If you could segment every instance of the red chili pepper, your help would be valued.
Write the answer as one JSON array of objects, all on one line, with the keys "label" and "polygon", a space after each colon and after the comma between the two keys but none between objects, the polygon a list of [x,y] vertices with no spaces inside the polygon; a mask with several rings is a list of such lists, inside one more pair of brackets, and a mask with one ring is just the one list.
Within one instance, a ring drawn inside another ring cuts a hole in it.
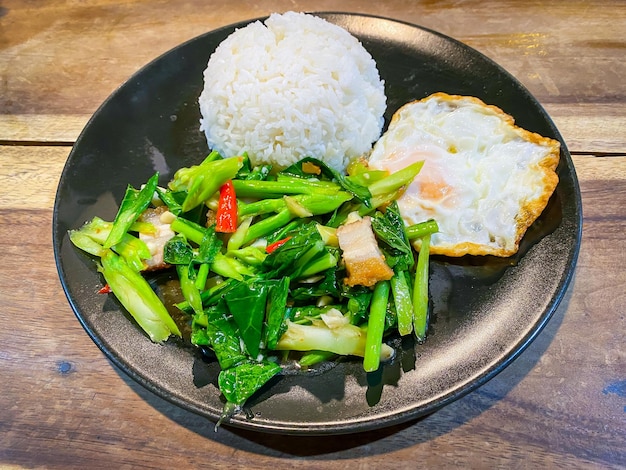
[{"label": "red chili pepper", "polygon": [[99,291],[98,289],[98,294],[107,294],[112,292],[110,286],[107,284],[105,284]]},{"label": "red chili pepper", "polygon": [[276,250],[278,248],[285,244],[291,237],[292,236],[289,236],[285,238],[272,243],[266,247],[266,252],[269,254]]},{"label": "red chili pepper", "polygon": [[231,233],[236,232],[238,215],[237,210],[237,203],[235,191],[232,181],[229,180],[221,186],[216,219],[216,232]]}]

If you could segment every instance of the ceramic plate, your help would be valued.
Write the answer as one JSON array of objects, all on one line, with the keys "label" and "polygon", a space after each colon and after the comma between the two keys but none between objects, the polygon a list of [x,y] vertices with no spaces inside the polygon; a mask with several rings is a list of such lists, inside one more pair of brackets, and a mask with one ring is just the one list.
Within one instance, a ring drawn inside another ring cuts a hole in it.
[{"label": "ceramic plate", "polygon": [[[366,375],[359,360],[341,361],[319,374],[282,376],[248,401],[250,413],[237,415],[230,425],[251,429],[294,434],[326,434],[362,431],[403,422],[432,412],[478,387],[511,363],[540,332],[557,307],[572,276],[581,238],[581,199],[572,160],[554,124],[536,100],[515,78],[480,53],[453,39],[417,26],[383,18],[351,14],[324,13],[319,15],[345,28],[360,40],[375,59],[385,84],[388,99],[387,122],[395,110],[405,103],[438,91],[476,96],[514,116],[518,125],[561,141],[560,182],[545,212],[525,235],[519,255],[507,260],[491,258],[431,259],[432,322],[427,342],[420,346],[410,340],[396,341],[398,356],[378,373]],[[167,400],[216,421],[224,404],[216,387],[217,365],[203,361],[199,353],[183,341],[171,341],[163,345],[152,344],[112,297],[95,293],[102,284],[93,259],[71,246],[66,232],[97,215],[112,221],[128,184],[138,187],[158,170],[164,185],[178,168],[198,163],[207,153],[206,141],[199,129],[198,97],[203,86],[202,74],[210,55],[221,41],[247,21],[207,33],[183,44],[151,62],[115,91],[92,117],[73,148],[60,179],[54,210],[54,250],[61,282],[78,320],[107,357],[136,381]],[[167,273],[150,279],[156,289],[166,297],[175,293],[174,282]]]}]

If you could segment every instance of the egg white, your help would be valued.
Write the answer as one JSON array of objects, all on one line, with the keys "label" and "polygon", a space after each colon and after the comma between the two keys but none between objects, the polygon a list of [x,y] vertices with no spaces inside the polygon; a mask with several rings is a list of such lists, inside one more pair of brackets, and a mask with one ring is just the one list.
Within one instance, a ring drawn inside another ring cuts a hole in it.
[{"label": "egg white", "polygon": [[555,170],[559,157],[559,142],[516,127],[512,118],[496,107],[487,105],[476,98],[437,93],[420,101],[412,102],[400,108],[394,116],[388,130],[375,145],[369,158],[369,167],[395,172],[416,161],[425,161],[422,170],[398,200],[400,211],[407,225],[414,224],[433,218],[438,223],[440,231],[431,237],[431,253],[451,256],[484,255],[509,256],[517,252],[520,240],[527,229],[544,209],[558,181]]}]

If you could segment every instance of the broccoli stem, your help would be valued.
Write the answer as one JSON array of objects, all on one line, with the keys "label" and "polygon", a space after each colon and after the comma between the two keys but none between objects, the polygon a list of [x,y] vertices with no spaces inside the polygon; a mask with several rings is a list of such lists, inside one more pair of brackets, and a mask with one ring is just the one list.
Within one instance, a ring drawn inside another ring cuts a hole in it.
[{"label": "broccoli stem", "polygon": [[419,341],[424,341],[428,324],[428,285],[429,261],[430,233],[421,238],[421,245],[419,253],[414,284],[413,300],[414,318],[414,328],[415,334]]},{"label": "broccoli stem", "polygon": [[374,213],[376,209],[382,206],[389,204],[398,198],[400,190],[397,190],[390,193],[384,193],[380,195],[375,196],[371,198],[369,206],[362,204],[358,210],[359,215],[363,216],[368,215]]},{"label": "broccoli stem", "polygon": [[200,291],[204,290],[210,269],[208,263],[203,263],[198,267],[198,271],[196,275],[196,279],[194,283],[196,288]]},{"label": "broccoli stem", "polygon": [[332,194],[315,194],[294,196],[293,199],[303,207],[307,211],[314,215],[321,215],[330,213],[334,211],[344,203],[352,199],[352,194],[345,191],[339,191]]},{"label": "broccoli stem", "polygon": [[320,350],[342,355],[347,355],[364,356],[366,332],[355,325],[347,324],[340,327],[331,329],[322,325],[306,325],[298,324],[288,320],[287,323],[287,329],[277,343],[276,350],[284,350],[307,351]]},{"label": "broccoli stem", "polygon": [[[206,290],[201,292],[201,297],[203,306],[214,304],[219,299],[231,288],[239,282],[235,279],[230,278]],[[179,309],[187,313],[192,313],[192,308],[188,301],[185,300],[174,305]]]},{"label": "broccoli stem", "polygon": [[119,301],[154,342],[161,342],[165,340],[172,334],[181,336],[180,330],[169,314],[167,310],[148,282],[137,272],[128,266],[122,257],[116,254],[111,250],[106,250],[101,259],[101,264],[99,268],[111,290]]},{"label": "broccoli stem", "polygon": [[240,249],[244,242],[247,233],[249,228],[252,223],[253,218],[254,217],[250,216],[243,219],[239,224],[236,231],[229,237],[227,244],[227,252],[234,251]]},{"label": "broccoli stem", "polygon": [[196,313],[202,313],[202,301],[199,290],[196,286],[195,281],[190,278],[189,273],[189,265],[176,265],[177,274],[179,278],[180,286],[183,296]]},{"label": "broccoli stem", "polygon": [[116,253],[123,257],[126,262],[136,271],[142,271],[145,267],[144,260],[150,259],[152,255],[146,243],[140,239],[126,232],[122,237],[121,241],[111,248],[116,252]]},{"label": "broccoli stem", "polygon": [[412,164],[373,183],[368,187],[373,197],[381,196],[385,194],[391,193],[412,182],[423,166],[423,160]]},{"label": "broccoli stem", "polygon": [[[69,231],[69,236],[72,243],[82,250],[95,256],[102,257],[106,250],[103,246],[112,230],[113,224],[95,216],[91,221],[87,223],[77,230],[73,230]],[[137,271],[143,270],[145,266],[143,260],[149,259],[151,255],[149,248],[142,240],[129,233],[124,233],[119,242],[111,248],[118,254],[123,257],[130,266]],[[130,229],[134,228],[139,224],[135,222]]]},{"label": "broccoli stem", "polygon": [[308,194],[334,194],[341,188],[337,185],[319,185],[304,179],[296,178],[283,181],[253,180],[233,180],[235,191],[239,198],[253,198],[257,199],[274,198],[281,198],[285,195]]},{"label": "broccoli stem", "polygon": [[299,275],[300,278],[310,277],[314,275],[335,267],[337,266],[339,259],[331,253],[326,251],[322,256],[316,259],[306,266]]},{"label": "broccoli stem", "polygon": [[182,211],[187,212],[202,204],[212,196],[226,182],[235,177],[240,168],[243,166],[242,158],[209,159],[213,153],[199,165],[186,168],[182,168],[175,173],[174,178],[169,185],[170,189],[175,191],[182,190],[187,191],[187,195],[182,204]]},{"label": "broccoli stem", "polygon": [[171,230],[184,236],[188,240],[192,241],[200,246],[205,235],[206,231],[203,227],[193,222],[180,217],[175,218],[170,225]]},{"label": "broccoli stem", "polygon": [[265,236],[277,230],[285,225],[295,217],[288,209],[284,209],[276,214],[260,221],[250,226],[243,240],[243,245]]},{"label": "broccoli stem", "polygon": [[302,356],[298,362],[300,366],[306,368],[314,365],[324,361],[327,361],[333,358],[336,354],[331,352],[325,351],[311,351],[306,353]]},{"label": "broccoli stem", "polygon": [[411,240],[424,237],[425,235],[429,235],[438,232],[439,230],[438,226],[435,220],[430,219],[426,221],[406,227],[406,232],[409,239]]},{"label": "broccoli stem", "polygon": [[227,256],[221,253],[217,253],[211,265],[211,270],[222,277],[232,278],[238,280],[242,280],[244,276],[253,276],[254,272],[246,265],[235,258]]},{"label": "broccoli stem", "polygon": [[244,203],[238,200],[238,213],[240,218],[265,214],[274,212],[278,212],[286,207],[285,201],[281,198],[275,198],[271,199],[261,199],[261,200],[249,203]]},{"label": "broccoli stem", "polygon": [[325,181],[307,178],[305,179],[283,174],[279,174],[275,181],[286,184],[299,186],[303,184],[306,185],[307,193],[318,192],[321,190],[330,194],[332,194],[341,189],[341,188],[338,184],[331,181]]},{"label": "broccoli stem", "polygon": [[412,298],[410,287],[404,271],[399,271],[390,279],[391,289],[396,310],[398,330],[400,335],[402,336],[410,334],[413,330],[413,318],[414,316]]},{"label": "broccoli stem", "polygon": [[382,343],[382,339],[384,331],[386,310],[390,291],[390,283],[387,281],[380,281],[375,286],[372,298],[369,315],[363,365],[365,372],[374,372],[379,368]]}]

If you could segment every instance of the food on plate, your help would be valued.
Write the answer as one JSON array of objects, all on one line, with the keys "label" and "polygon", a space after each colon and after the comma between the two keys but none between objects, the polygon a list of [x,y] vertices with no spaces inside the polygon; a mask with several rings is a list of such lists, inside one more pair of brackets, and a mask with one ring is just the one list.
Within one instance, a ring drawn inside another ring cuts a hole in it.
[{"label": "food on plate", "polygon": [[422,170],[398,200],[400,211],[407,224],[432,218],[438,222],[439,231],[432,236],[429,253],[449,256],[480,255],[511,256],[518,251],[520,241],[528,228],[538,217],[546,206],[558,182],[556,168],[559,161],[560,142],[525,130],[515,125],[513,118],[494,106],[487,105],[477,98],[436,93],[424,99],[406,104],[395,113],[388,129],[375,145],[369,160],[371,168],[395,171],[415,161],[425,161]]},{"label": "food on plate", "polygon": [[339,245],[343,252],[342,254],[348,276],[345,281],[347,285],[356,285],[373,286],[379,282],[391,279],[393,271],[386,262],[384,256],[379,247],[372,228],[371,217],[367,216],[345,224],[338,228],[337,233]]},{"label": "food on plate", "polygon": [[[179,169],[163,188],[157,172],[138,190],[129,185],[113,222],[96,217],[68,233],[72,244],[95,257],[106,286],[100,292],[114,295],[151,340],[158,343],[181,335],[203,351],[209,350],[220,367],[217,383],[226,403],[219,424],[240,410],[254,393],[287,368],[305,369],[340,355],[361,356],[365,372],[374,372],[395,353],[386,342],[391,335],[415,335],[417,341],[425,340],[429,319],[428,278],[430,254],[510,256],[517,251],[520,239],[545,207],[558,181],[559,143],[515,126],[512,117],[476,98],[438,93],[403,106],[394,116],[386,133],[380,138],[386,104],[384,86],[371,56],[349,32],[312,15],[290,12],[239,29],[220,44],[208,62],[200,97],[201,125],[211,151],[200,164]],[[153,271],[166,268],[177,274],[182,302],[166,307],[147,281]]]},{"label": "food on plate", "polygon": [[146,210],[139,216],[138,221],[148,224],[152,228],[139,233],[139,238],[144,241],[150,252],[151,257],[145,260],[145,266],[144,270],[157,270],[166,268],[170,266],[164,260],[164,248],[166,244],[174,235],[170,227],[171,219],[171,215],[167,210],[167,206],[162,205]]},{"label": "food on plate", "polygon": [[225,157],[232,157],[246,151],[254,165],[271,163],[278,168],[284,168],[307,156],[320,159],[336,170],[343,171],[350,160],[368,152],[381,133],[386,102],[384,84],[380,78],[375,62],[359,41],[344,29],[316,16],[303,13],[289,12],[282,14],[272,14],[264,23],[257,21],[237,30],[222,42],[211,56],[204,72],[204,88],[199,99],[201,114],[201,130],[205,133],[209,147]]},{"label": "food on plate", "polygon": [[[394,200],[415,177],[422,166],[418,161],[395,173],[369,170],[365,164],[352,167],[349,175],[338,172],[320,160],[308,157],[276,173],[267,166],[253,166],[248,155],[224,158],[214,150],[199,165],[179,169],[164,188],[157,185],[159,176],[156,172],[140,190],[129,185],[113,223],[96,217],[68,235],[76,247],[97,257],[98,268],[111,292],[155,343],[186,333],[191,343],[205,350],[210,349],[220,366],[218,385],[226,400],[223,420],[239,410],[250,396],[285,367],[308,368],[339,355],[362,356],[364,371],[376,371],[382,362],[393,356],[393,349],[384,341],[395,332],[405,336],[415,331],[418,340],[425,339],[428,297],[422,288],[428,284],[428,270],[424,268],[424,250],[417,256],[409,242],[414,237],[426,241],[437,228],[433,221],[406,228]],[[146,280],[159,268],[175,271],[183,300],[168,310]],[[358,272],[365,265],[368,272]]]}]

